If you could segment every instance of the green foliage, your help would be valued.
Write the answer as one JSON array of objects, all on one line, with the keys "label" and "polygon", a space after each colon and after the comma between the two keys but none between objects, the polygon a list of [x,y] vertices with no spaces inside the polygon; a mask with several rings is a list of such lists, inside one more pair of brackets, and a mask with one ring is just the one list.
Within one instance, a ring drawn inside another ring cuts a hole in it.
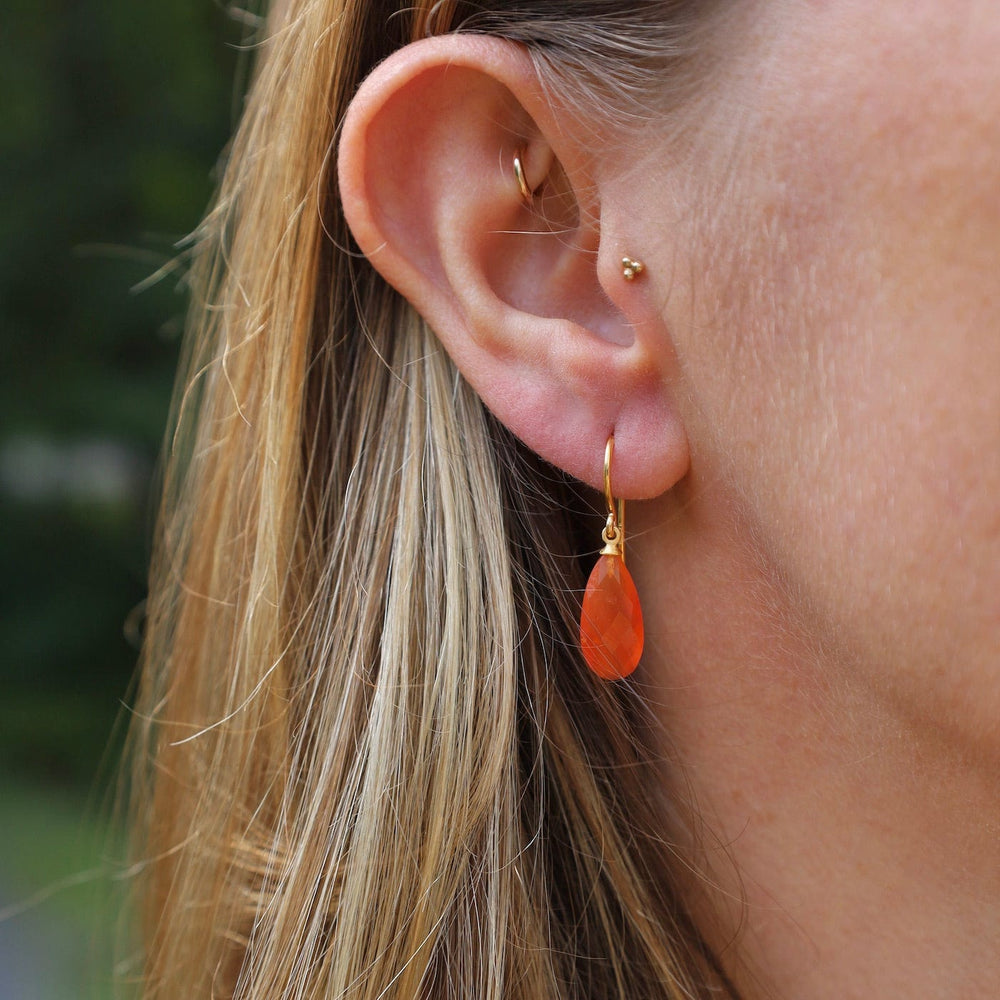
[{"label": "green foliage", "polygon": [[0,872],[0,956],[0,996],[30,1000],[104,999],[113,996],[111,946],[118,920],[111,903],[120,894],[121,866],[112,856],[120,851],[104,825],[93,818],[94,809],[77,796],[56,793],[41,786],[7,782],[0,798],[0,857],[7,860]]},{"label": "green foliage", "polygon": [[243,29],[210,0],[173,0],[145,5],[127,0],[9,0],[4,11],[5,56],[0,62],[0,189],[5,192],[0,234],[0,565],[0,769],[71,781],[90,781],[133,669],[136,649],[124,636],[125,621],[142,600],[151,516],[149,481],[160,446],[185,304],[179,267],[137,295],[132,289],[178,256],[177,243],[196,226],[212,192],[212,169],[232,127],[234,79]]},{"label": "green foliage", "polygon": [[[135,664],[152,518],[151,480],[160,447],[186,301],[177,244],[196,227],[212,192],[214,164],[232,129],[234,82],[245,29],[212,0],[90,0],[5,0],[3,16],[4,57],[0,61],[0,347],[0,859],[0,995],[50,998],[110,996],[112,915],[95,907],[110,885],[109,838],[86,814],[84,801],[103,758],[102,777],[114,776],[118,745],[112,736]],[[146,281],[163,268],[165,280]]]}]

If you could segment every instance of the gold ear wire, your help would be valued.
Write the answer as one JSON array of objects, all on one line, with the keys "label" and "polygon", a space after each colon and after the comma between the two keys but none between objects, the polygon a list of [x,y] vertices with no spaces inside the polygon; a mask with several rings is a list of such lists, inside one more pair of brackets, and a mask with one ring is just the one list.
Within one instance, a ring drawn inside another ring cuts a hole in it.
[{"label": "gold ear wire", "polygon": [[522,150],[518,149],[515,153],[513,159],[513,168],[518,187],[522,198],[526,205],[531,205],[533,200],[533,194],[527,183],[523,169],[521,157],[522,157]]},{"label": "gold ear wire", "polygon": [[620,498],[616,502],[613,493],[611,479],[611,469],[614,453],[614,435],[611,434],[606,443],[604,462],[604,488],[607,511],[607,521],[605,529],[602,535],[605,545],[602,554],[620,555],[624,563],[624,500]]}]

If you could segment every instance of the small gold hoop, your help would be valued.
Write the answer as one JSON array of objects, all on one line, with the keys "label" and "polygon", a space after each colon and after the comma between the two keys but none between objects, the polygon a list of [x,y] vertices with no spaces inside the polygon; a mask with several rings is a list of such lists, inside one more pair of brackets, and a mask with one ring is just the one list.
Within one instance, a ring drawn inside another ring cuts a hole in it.
[{"label": "small gold hoop", "polygon": [[533,197],[532,193],[527,183],[521,161],[522,153],[520,149],[515,152],[513,159],[513,167],[519,190],[523,200],[528,205],[532,204]]}]

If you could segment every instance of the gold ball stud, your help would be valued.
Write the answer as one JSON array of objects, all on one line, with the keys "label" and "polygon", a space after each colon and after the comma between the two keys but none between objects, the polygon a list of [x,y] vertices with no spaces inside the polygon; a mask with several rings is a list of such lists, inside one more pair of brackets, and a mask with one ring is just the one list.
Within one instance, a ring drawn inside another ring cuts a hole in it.
[{"label": "gold ball stud", "polygon": [[627,281],[632,281],[646,269],[641,261],[624,256],[621,260],[623,278]]}]

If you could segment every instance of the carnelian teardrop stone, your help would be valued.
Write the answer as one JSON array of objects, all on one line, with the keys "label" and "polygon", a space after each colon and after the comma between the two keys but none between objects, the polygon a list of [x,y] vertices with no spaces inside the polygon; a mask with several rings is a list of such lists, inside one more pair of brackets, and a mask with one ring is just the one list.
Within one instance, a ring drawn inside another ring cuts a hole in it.
[{"label": "carnelian teardrop stone", "polygon": [[620,555],[602,554],[590,574],[583,599],[581,619],[580,644],[586,662],[595,673],[607,680],[616,680],[629,676],[637,665],[643,649],[644,633],[642,614],[638,594],[631,576]]}]

